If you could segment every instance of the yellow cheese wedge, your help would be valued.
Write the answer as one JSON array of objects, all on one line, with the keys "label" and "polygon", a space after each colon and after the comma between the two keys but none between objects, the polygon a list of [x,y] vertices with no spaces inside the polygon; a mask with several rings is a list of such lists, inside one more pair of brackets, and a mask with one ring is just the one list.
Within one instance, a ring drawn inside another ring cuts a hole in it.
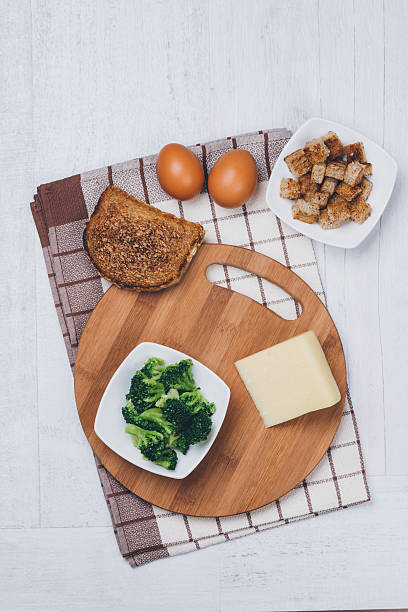
[{"label": "yellow cheese wedge", "polygon": [[318,339],[313,331],[308,331],[269,348],[237,361],[235,365],[265,424],[266,428],[298,417],[306,413],[329,407],[340,401],[341,395]]}]

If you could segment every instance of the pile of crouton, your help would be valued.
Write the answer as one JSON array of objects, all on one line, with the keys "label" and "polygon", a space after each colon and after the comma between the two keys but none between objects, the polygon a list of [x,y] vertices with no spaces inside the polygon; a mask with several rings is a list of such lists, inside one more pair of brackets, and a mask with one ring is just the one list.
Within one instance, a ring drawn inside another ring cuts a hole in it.
[{"label": "pile of crouton", "polygon": [[367,177],[372,175],[372,164],[367,162],[363,145],[360,141],[344,147],[336,133],[330,131],[325,136],[307,142],[303,149],[299,149],[284,158],[289,170],[296,178],[283,178],[280,187],[280,197],[295,200],[292,206],[292,215],[294,219],[311,224],[318,221],[323,229],[337,229],[346,221],[351,220],[361,224],[367,220],[371,213],[371,206],[367,201],[372,189],[372,183]]}]

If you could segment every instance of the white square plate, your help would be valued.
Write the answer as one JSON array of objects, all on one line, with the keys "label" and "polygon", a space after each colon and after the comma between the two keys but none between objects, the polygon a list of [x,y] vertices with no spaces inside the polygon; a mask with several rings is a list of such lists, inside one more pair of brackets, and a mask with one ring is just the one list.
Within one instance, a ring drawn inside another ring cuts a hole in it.
[{"label": "white square plate", "polygon": [[[318,118],[311,118],[298,129],[283,149],[276,162],[269,180],[266,197],[267,204],[274,213],[288,225],[297,231],[315,240],[333,246],[345,248],[353,248],[359,245],[371,232],[380,218],[391,196],[397,175],[397,165],[394,159],[378,145],[354,130],[333,122]],[[309,224],[293,219],[291,208],[292,200],[280,198],[280,183],[282,178],[292,176],[284,161],[284,157],[305,145],[306,141],[323,136],[330,130],[336,132],[344,146],[359,141],[363,142],[367,160],[373,164],[373,176],[369,177],[373,184],[373,188],[368,200],[372,208],[372,213],[368,220],[361,225],[351,221],[334,230],[323,230],[319,223]]]},{"label": "white square plate", "polygon": [[[178,479],[182,479],[189,475],[198,465],[208,452],[218,434],[224,420],[230,397],[230,388],[214,372],[196,360],[181,352],[163,345],[149,342],[143,342],[134,348],[119,366],[109,382],[102,397],[96,416],[94,426],[95,433],[110,449],[129,462],[147,471],[167,477]],[[193,361],[193,374],[198,387],[200,387],[205,398],[216,405],[216,410],[212,417],[213,424],[210,436],[205,442],[191,446],[186,455],[177,451],[178,461],[175,471],[171,471],[146,460],[134,445],[131,436],[125,432],[126,423],[123,418],[121,409],[126,403],[125,397],[129,390],[131,379],[135,372],[142,367],[148,358],[153,356],[163,359],[167,365],[190,357]]]}]

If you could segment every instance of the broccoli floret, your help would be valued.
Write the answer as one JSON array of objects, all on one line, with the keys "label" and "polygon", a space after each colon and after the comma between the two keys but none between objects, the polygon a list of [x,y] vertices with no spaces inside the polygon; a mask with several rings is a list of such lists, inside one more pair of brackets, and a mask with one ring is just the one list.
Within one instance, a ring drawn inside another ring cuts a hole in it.
[{"label": "broccoli floret", "polygon": [[199,388],[192,391],[181,393],[180,399],[188,408],[190,413],[193,414],[199,411],[202,407],[205,400]]},{"label": "broccoli floret", "polygon": [[156,407],[162,407],[164,403],[165,403],[167,399],[179,399],[179,392],[175,389],[171,388],[168,392],[167,394],[162,395],[156,403]]},{"label": "broccoli floret", "polygon": [[138,418],[138,413],[135,409],[133,402],[129,399],[126,404],[122,409],[122,413],[123,417],[127,424],[128,423],[133,424],[137,424]]},{"label": "broccoli floret", "polygon": [[187,438],[183,431],[181,432],[178,437],[174,446],[174,448],[178,449],[179,450],[185,455],[190,447],[190,443]]},{"label": "broccoli floret", "polygon": [[152,420],[147,419],[142,417],[143,413],[139,414],[135,409],[132,401],[128,400],[126,404],[127,405],[122,408],[122,412],[124,419],[127,423],[136,425],[146,430],[152,430],[159,431],[167,436],[168,434],[167,428],[159,427],[157,423]]},{"label": "broccoli floret", "polygon": [[140,419],[146,420],[154,423],[159,426],[162,431],[168,435],[172,434],[174,431],[174,426],[168,421],[164,418],[161,408],[155,407],[147,410],[140,414]]},{"label": "broccoli floret", "polygon": [[125,431],[132,435],[133,442],[146,458],[170,470],[175,470],[178,458],[175,448],[186,455],[189,446],[207,440],[212,427],[211,415],[215,412],[215,403],[208,402],[196,386],[192,372],[193,363],[191,359],[186,359],[166,367],[162,359],[154,357],[148,359],[142,369],[137,371],[132,379],[126,405],[122,409],[123,417],[128,424]]},{"label": "broccoli floret", "polygon": [[132,435],[134,445],[137,446],[146,459],[153,461],[159,459],[165,447],[165,437],[162,433],[155,431],[149,431],[133,424],[128,424],[125,429],[125,432]]},{"label": "broccoli floret", "polygon": [[175,431],[171,434],[170,434],[167,440],[167,446],[179,450],[184,454],[186,454],[190,446],[188,441],[185,436],[184,432],[180,431]]},{"label": "broccoli floret", "polygon": [[162,373],[160,380],[164,387],[166,392],[171,388],[183,391],[192,391],[196,385],[193,377],[192,370],[193,363],[191,359],[186,359],[174,364],[172,364],[166,367]]},{"label": "broccoli floret", "polygon": [[215,412],[215,404],[207,401],[203,396],[199,388],[192,391],[183,393],[180,397],[180,400],[187,405],[192,415],[202,410],[206,411],[209,416]]},{"label": "broccoli floret", "polygon": [[205,400],[204,401],[204,405],[202,409],[210,416],[215,413],[216,408],[215,404],[213,402],[209,402]]},{"label": "broccoli floret", "polygon": [[140,371],[148,378],[158,380],[160,379],[161,374],[165,368],[164,360],[156,357],[150,357]]},{"label": "broccoli floret", "polygon": [[161,466],[169,470],[174,470],[177,464],[178,458],[176,452],[171,448],[166,448],[162,453],[160,457],[155,462],[156,464]]},{"label": "broccoli floret", "polygon": [[189,408],[186,404],[179,399],[172,398],[168,398],[163,404],[161,408],[162,413],[165,418],[179,428],[182,428],[191,415]]},{"label": "broccoli floret", "polygon": [[193,415],[188,422],[185,432],[185,436],[187,441],[191,444],[195,444],[206,440],[210,433],[212,426],[212,421],[211,417],[206,410],[201,410]]},{"label": "broccoli floret", "polygon": [[141,371],[137,371],[132,378],[131,384],[129,392],[126,396],[126,399],[132,401],[135,409],[139,413],[144,411],[156,402],[164,392],[164,388],[162,384],[156,380],[147,378]]}]

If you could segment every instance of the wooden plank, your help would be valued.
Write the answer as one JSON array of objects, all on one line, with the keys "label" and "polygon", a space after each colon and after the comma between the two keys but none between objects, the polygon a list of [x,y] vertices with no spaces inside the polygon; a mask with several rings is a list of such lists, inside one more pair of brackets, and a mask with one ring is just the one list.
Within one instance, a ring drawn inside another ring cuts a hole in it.
[{"label": "wooden plank", "polygon": [[[39,96],[35,111],[36,127],[38,135],[38,168],[42,170],[39,179],[43,182],[107,164],[121,161],[157,151],[167,142],[176,140],[188,144],[211,137],[208,128],[211,124],[208,108],[208,32],[207,1],[195,0],[187,4],[140,1],[135,5],[124,0],[113,3],[73,2],[53,4],[45,0],[33,0],[33,55],[34,79]],[[79,45],[72,45],[72,32],[76,32]]]},{"label": "wooden plank", "polygon": [[405,518],[408,508],[408,477],[379,476],[370,478],[375,502],[291,525],[232,543],[224,559],[221,586],[221,609],[236,612],[282,610],[316,610],[370,608],[403,608],[407,601],[407,589],[405,576],[406,558],[408,551],[408,539],[400,536],[406,531]]},{"label": "wooden plank", "polygon": [[387,437],[386,460],[387,472],[393,474],[407,473],[405,432],[408,426],[408,415],[405,403],[405,398],[408,391],[408,380],[405,374],[406,353],[405,348],[408,336],[405,318],[407,299],[407,289],[404,281],[408,273],[408,259],[406,255],[406,226],[408,222],[408,211],[406,205],[406,196],[408,184],[407,174],[404,170],[408,162],[408,150],[406,146],[404,128],[406,117],[404,100],[407,94],[408,61],[406,53],[401,50],[404,44],[408,14],[408,3],[391,1],[385,3],[385,105],[384,146],[395,158],[399,166],[399,174],[391,201],[382,219],[380,250],[381,254],[379,274],[380,278],[379,304],[381,311],[381,334],[384,362],[384,390],[385,424]]},{"label": "wooden plank", "polygon": [[318,34],[317,3],[293,0],[282,2],[272,2],[265,0],[254,2],[239,2],[229,0],[221,3],[210,2],[210,29],[209,33],[210,63],[210,101],[211,121],[214,131],[211,136],[216,138],[222,135],[275,127],[296,128],[308,118],[319,113]]},{"label": "wooden plank", "polygon": [[[118,553],[115,539],[111,528],[0,530],[0,573],[2,577],[2,608],[8,611],[41,612],[81,610],[143,612],[165,609],[174,612],[193,610],[200,612],[264,612],[288,610],[310,610],[384,608],[403,608],[407,600],[405,561],[408,554],[408,541],[400,536],[406,528],[408,485],[406,477],[372,477],[372,484],[376,502],[266,531],[193,553],[159,561],[131,570]],[[159,573],[161,586],[157,588]]]},{"label": "wooden plank", "polygon": [[192,610],[199,612],[211,612],[220,609],[219,600],[220,565],[218,561],[219,546],[193,555],[182,555],[165,561],[160,566],[157,562],[132,570],[118,553],[116,541],[111,527],[80,528],[17,530],[0,530],[0,569],[2,577],[2,610],[28,612],[67,612],[87,610],[94,612],[114,612],[118,610],[140,612],[166,610],[173,612]]},{"label": "wooden plank", "polygon": [[33,181],[32,176],[33,153],[32,120],[31,47],[30,43],[31,17],[29,1],[16,3],[11,0],[3,3],[0,14],[0,73],[2,77],[0,111],[0,171],[2,178],[0,197],[0,218],[2,230],[0,245],[0,282],[2,289],[0,296],[0,332],[4,349],[0,355],[0,368],[3,373],[0,404],[1,417],[0,450],[1,477],[4,489],[0,506],[0,523],[4,526],[28,527],[39,524],[38,437],[36,364],[36,323],[34,257],[34,229],[28,205],[32,196]]}]

